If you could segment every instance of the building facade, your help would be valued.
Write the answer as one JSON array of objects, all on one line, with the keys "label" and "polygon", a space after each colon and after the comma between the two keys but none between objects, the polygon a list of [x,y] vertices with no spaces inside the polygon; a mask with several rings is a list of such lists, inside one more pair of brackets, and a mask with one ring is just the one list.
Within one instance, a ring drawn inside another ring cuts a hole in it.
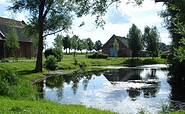
[{"label": "building facade", "polygon": [[[114,35],[103,45],[102,52],[105,54],[107,54],[111,57],[117,56],[120,57],[130,57],[132,53],[132,52],[129,48],[127,39],[124,37],[122,37]],[[117,52],[114,46],[114,43],[115,39],[116,39],[119,45],[119,49]]]},{"label": "building facade", "polygon": [[23,57],[28,58],[35,57],[36,55],[36,48],[34,48],[32,42],[31,38],[26,36],[24,32],[24,29],[25,25],[24,21],[18,21],[11,19],[0,17],[0,59],[8,57],[10,57],[10,53],[6,47],[6,36],[8,33],[9,32],[8,29],[10,21],[15,21],[15,29],[17,33],[18,37],[19,47],[21,47],[17,50],[16,54],[16,57]]}]

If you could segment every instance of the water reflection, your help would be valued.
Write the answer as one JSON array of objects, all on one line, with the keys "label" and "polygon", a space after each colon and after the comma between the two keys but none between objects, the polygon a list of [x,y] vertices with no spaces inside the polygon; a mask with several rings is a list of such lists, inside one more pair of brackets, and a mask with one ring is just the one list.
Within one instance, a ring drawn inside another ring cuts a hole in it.
[{"label": "water reflection", "polygon": [[59,75],[48,78],[43,82],[45,94],[42,96],[46,99],[54,101],[65,104],[82,104],[86,106],[104,109],[111,110],[115,111],[119,113],[134,113],[138,112],[138,110],[142,108],[146,108],[150,113],[156,113],[161,110],[162,105],[165,103],[170,104],[171,100],[170,101],[170,96],[171,88],[167,81],[167,77],[168,71],[156,68],[146,67],[141,68],[130,68],[114,69],[95,72],[85,72],[87,71],[74,72],[73,74],[63,75]]}]

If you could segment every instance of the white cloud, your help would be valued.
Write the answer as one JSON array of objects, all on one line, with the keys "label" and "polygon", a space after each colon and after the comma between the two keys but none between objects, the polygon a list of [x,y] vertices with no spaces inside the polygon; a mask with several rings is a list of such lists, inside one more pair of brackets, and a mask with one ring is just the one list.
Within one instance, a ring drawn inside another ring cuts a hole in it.
[{"label": "white cloud", "polygon": [[160,34],[161,40],[161,42],[168,44],[167,45],[171,44],[171,38],[169,37],[169,33],[162,33]]}]

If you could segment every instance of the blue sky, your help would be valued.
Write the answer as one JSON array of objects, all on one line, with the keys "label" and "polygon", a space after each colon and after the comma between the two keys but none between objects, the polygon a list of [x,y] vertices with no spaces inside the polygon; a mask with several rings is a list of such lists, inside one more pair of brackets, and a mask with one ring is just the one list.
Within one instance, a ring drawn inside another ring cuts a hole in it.
[{"label": "blue sky", "polygon": [[[158,14],[161,10],[165,9],[165,5],[164,7],[162,3],[156,3],[152,0],[145,0],[143,4],[140,6],[135,6],[132,4],[125,5],[127,4],[122,0],[122,3],[120,3],[118,8],[117,9],[114,5],[109,8],[106,15],[104,17],[105,22],[106,20],[106,25],[104,26],[104,30],[100,28],[96,29],[95,30],[95,26],[94,21],[95,17],[88,16],[76,19],[73,21],[73,25],[71,30],[68,34],[72,36],[73,34],[78,35],[81,39],[84,38],[91,38],[94,42],[100,39],[102,43],[104,43],[114,34],[120,36],[126,36],[128,33],[129,29],[133,22],[142,32],[144,28],[147,25],[151,27],[153,26],[157,26],[158,30],[160,33],[161,38],[160,40],[166,44],[170,44],[171,40],[169,37],[168,31],[164,28],[163,20]],[[3,17],[14,18],[18,20],[26,20],[26,16],[22,13],[14,14],[9,11],[6,10],[9,5],[12,5],[6,1],[8,0],[0,0],[0,16]],[[56,37],[53,35],[47,37],[47,41],[48,47],[52,46],[53,39]],[[79,28],[80,23],[84,21],[85,25]]]}]

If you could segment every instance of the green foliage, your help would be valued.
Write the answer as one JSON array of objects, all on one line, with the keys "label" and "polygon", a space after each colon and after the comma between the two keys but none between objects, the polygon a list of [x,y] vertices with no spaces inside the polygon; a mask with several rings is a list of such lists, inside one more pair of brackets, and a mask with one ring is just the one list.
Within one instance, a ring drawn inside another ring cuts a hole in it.
[{"label": "green foliage", "polygon": [[167,60],[166,59],[156,58],[152,59],[154,58],[141,58],[139,59],[128,59],[123,62],[123,64],[127,64],[129,66],[137,66],[141,65],[156,64],[167,64]]},{"label": "green foliage", "polygon": [[132,57],[138,57],[140,50],[141,52],[142,46],[141,40],[142,36],[141,32],[134,23],[133,25],[132,23],[132,26],[129,30],[129,32],[127,36],[128,40],[129,47],[132,51]]},{"label": "green foliage", "polygon": [[63,41],[63,36],[58,34],[56,38],[54,39],[53,46],[54,44],[55,48],[60,48],[58,49],[62,50],[63,43],[62,39]]},{"label": "green foliage", "polygon": [[12,21],[9,22],[8,31],[7,35],[6,36],[6,46],[9,52],[9,53],[13,54],[14,58],[15,56],[15,52],[16,54],[17,49],[19,49],[19,45],[17,31],[15,27],[16,26],[16,22],[12,20]]},{"label": "green foliage", "polygon": [[174,52],[175,59],[178,59],[180,63],[181,62],[184,60],[185,60],[185,38],[182,38],[181,41],[182,45],[181,43],[181,46],[177,46],[179,47],[175,49],[175,54]]},{"label": "green foliage", "polygon": [[68,35],[62,39],[64,48],[65,51],[66,49],[66,55],[67,53],[67,49],[71,50],[69,49],[71,49],[71,45],[70,36]]},{"label": "green foliage", "polygon": [[129,59],[123,62],[123,64],[125,64],[129,66],[133,67],[137,66],[142,65],[142,60],[140,59]]},{"label": "green foliage", "polygon": [[52,55],[56,58],[58,62],[60,62],[62,58],[62,50],[59,50],[62,48],[50,48],[44,51],[46,52],[44,52],[45,58],[46,58],[51,55]]},{"label": "green foliage", "polygon": [[72,49],[74,49],[76,51],[78,47],[78,45],[79,37],[77,35],[73,35],[73,37],[69,40],[71,41],[71,45]]},{"label": "green foliage", "polygon": [[106,54],[101,53],[97,52],[91,55],[88,55],[88,58],[99,59],[107,59],[108,57],[108,55]]},{"label": "green foliage", "polygon": [[[118,53],[119,50],[119,44],[116,38],[114,38],[113,47]],[[117,56],[117,55],[116,54],[116,56]]]},{"label": "green foliage", "polygon": [[92,51],[94,46],[94,44],[90,38],[87,38],[86,40],[88,48],[87,46],[87,50]]},{"label": "green foliage", "polygon": [[144,28],[144,32],[143,39],[144,45],[146,48],[146,50],[148,50],[151,56],[154,57],[157,53],[159,49],[159,38],[160,36],[156,26],[155,26],[151,28],[147,26]]},{"label": "green foliage", "polygon": [[45,63],[45,67],[50,70],[55,70],[56,69],[58,65],[57,66],[57,61],[55,57],[53,55],[49,55],[46,59]]},{"label": "green foliage", "polygon": [[14,70],[7,68],[1,68],[0,71],[0,95],[6,96],[10,97],[14,99],[26,99],[33,100],[37,98],[37,93],[36,89],[30,82],[25,80],[21,80],[21,79],[18,75],[18,73]]},{"label": "green foliage", "polygon": [[99,52],[102,48],[102,44],[100,40],[98,40],[95,42],[94,49]]}]

